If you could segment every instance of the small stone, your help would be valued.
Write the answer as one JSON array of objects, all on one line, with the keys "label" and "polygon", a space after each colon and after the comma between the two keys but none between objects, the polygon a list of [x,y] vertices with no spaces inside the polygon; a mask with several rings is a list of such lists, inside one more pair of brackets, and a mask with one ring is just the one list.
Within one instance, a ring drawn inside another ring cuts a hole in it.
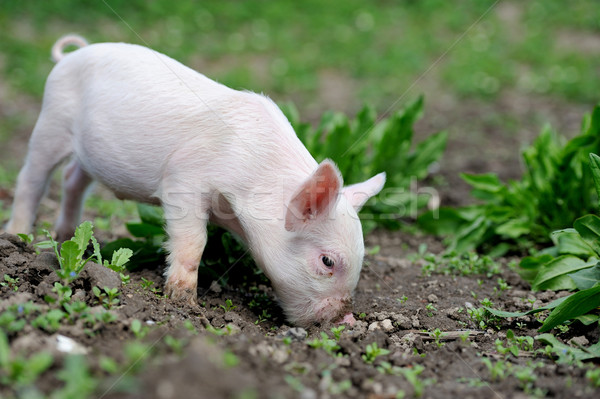
[{"label": "small stone", "polygon": [[382,327],[384,331],[389,332],[395,329],[390,319],[386,319],[381,322],[381,327]]},{"label": "small stone", "polygon": [[338,366],[345,367],[349,367],[351,364],[350,359],[347,357],[336,357],[335,360],[335,364]]},{"label": "small stone", "polygon": [[216,280],[213,280],[210,285],[209,289],[215,293],[217,293],[217,294],[222,292],[222,288]]},{"label": "small stone", "polygon": [[589,344],[589,340],[584,336],[577,336],[579,337],[574,337],[567,342],[572,345],[582,346],[586,346]]},{"label": "small stone", "polygon": [[315,391],[309,388],[304,388],[300,394],[300,399],[317,399],[317,395]]},{"label": "small stone", "polygon": [[100,288],[108,287],[109,288],[119,288],[121,285],[121,279],[119,274],[108,268],[93,262],[88,262],[85,267],[81,275],[85,280],[85,276],[87,273],[87,278],[89,279],[92,286],[96,286]]},{"label": "small stone", "polygon": [[306,338],[307,334],[307,331],[303,328],[297,327],[293,327],[288,330],[285,335],[286,336],[298,341],[302,341]]},{"label": "small stone", "polygon": [[274,362],[278,364],[282,364],[286,362],[289,356],[287,351],[279,348],[273,351],[272,356],[271,356]]},{"label": "small stone", "polygon": [[411,332],[403,336],[401,339],[404,342],[406,342],[410,344],[414,343],[414,342],[418,337],[418,335],[414,333]]},{"label": "small stone", "polygon": [[434,294],[430,294],[427,298],[430,303],[437,303],[438,301],[438,297]]},{"label": "small stone", "polygon": [[413,316],[411,317],[412,327],[415,328],[419,328],[420,326],[420,322],[417,316]]},{"label": "small stone", "polygon": [[401,329],[407,330],[412,328],[412,323],[410,319],[408,317],[398,313],[396,313],[392,315],[392,316],[394,320]]},{"label": "small stone", "polygon": [[374,315],[378,321],[382,321],[389,318],[390,317],[388,313],[384,312],[375,312]]},{"label": "small stone", "polygon": [[56,341],[56,349],[61,352],[72,354],[79,354],[84,355],[88,353],[87,348],[68,337],[59,334],[55,337]]},{"label": "small stone", "polygon": [[453,307],[455,308],[450,308],[445,311],[446,315],[451,319],[456,320],[460,320],[461,318],[461,314],[458,307]]},{"label": "small stone", "polygon": [[369,325],[368,330],[370,332],[375,331],[380,329],[380,325],[379,322],[374,322]]}]

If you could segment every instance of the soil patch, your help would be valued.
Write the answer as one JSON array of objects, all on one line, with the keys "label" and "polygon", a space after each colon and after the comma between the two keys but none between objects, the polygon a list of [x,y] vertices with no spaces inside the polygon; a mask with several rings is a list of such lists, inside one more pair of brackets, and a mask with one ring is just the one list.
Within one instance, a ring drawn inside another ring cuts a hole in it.
[{"label": "soil patch", "polygon": [[[469,398],[522,397],[526,394],[542,393],[552,397],[592,397],[594,392],[586,380],[583,369],[554,363],[551,359],[526,351],[507,360],[512,370],[534,369],[534,379],[522,380],[509,373],[503,379],[491,374],[483,359],[495,362],[500,358],[495,341],[505,339],[507,329],[512,328],[516,335],[535,336],[540,324],[532,317],[483,328],[469,317],[467,309],[478,306],[478,299],[490,298],[496,307],[508,310],[521,310],[547,303],[558,296],[551,292],[532,294],[520,278],[506,266],[509,260],[502,260],[502,273],[492,276],[452,276],[440,274],[425,275],[422,270],[423,260],[406,254],[415,252],[421,242],[427,241],[431,250],[441,249],[440,243],[431,238],[376,232],[368,238],[368,246],[381,245],[381,252],[367,257],[356,293],[354,311],[357,323],[338,332],[338,339],[329,325],[300,329],[287,324],[275,302],[271,287],[249,276],[248,283],[222,286],[204,280],[198,292],[200,306],[172,303],[161,294],[164,278],[160,269],[133,271],[128,285],[121,285],[119,276],[99,266],[88,267],[71,285],[73,298],[83,302],[94,312],[113,315],[104,322],[91,323],[75,316],[71,322],[62,321],[56,329],[35,327],[34,319],[59,305],[45,302],[44,297],[57,297],[52,288],[58,280],[54,270],[57,266],[53,253],[37,253],[13,235],[0,235],[0,273],[19,279],[16,291],[7,285],[0,289],[0,312],[35,305],[36,310],[23,317],[27,322],[21,330],[7,332],[12,351],[27,356],[42,349],[54,355],[53,365],[36,383],[43,393],[64,383],[56,379],[67,358],[59,343],[67,337],[73,341],[71,352],[84,353],[91,374],[99,382],[94,395],[101,398],[249,397],[273,398],[284,397],[315,398],[323,397],[394,398],[401,390],[408,395],[432,398],[465,397]],[[92,286],[118,285],[120,302],[108,310],[99,305]],[[559,337],[565,342],[575,337],[593,342],[598,340],[598,330],[575,325]],[[374,344],[390,352],[376,356],[366,346]],[[499,292],[497,281],[500,276],[512,287]],[[0,397],[10,397],[15,394],[6,387],[0,387]],[[113,373],[107,372],[107,359],[113,359]],[[230,273],[244,275],[252,271],[234,269]],[[447,334],[435,338],[436,329]],[[536,340],[534,350],[544,347]]]}]

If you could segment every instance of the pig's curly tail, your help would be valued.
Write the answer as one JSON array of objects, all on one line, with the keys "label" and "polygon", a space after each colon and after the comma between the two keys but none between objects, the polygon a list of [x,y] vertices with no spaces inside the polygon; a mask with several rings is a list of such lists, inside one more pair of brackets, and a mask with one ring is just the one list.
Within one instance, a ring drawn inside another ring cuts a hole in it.
[{"label": "pig's curly tail", "polygon": [[54,62],[58,62],[66,55],[63,51],[65,47],[72,45],[76,46],[80,48],[88,45],[86,39],[78,35],[71,34],[61,37],[53,46],[51,52],[52,58]]}]

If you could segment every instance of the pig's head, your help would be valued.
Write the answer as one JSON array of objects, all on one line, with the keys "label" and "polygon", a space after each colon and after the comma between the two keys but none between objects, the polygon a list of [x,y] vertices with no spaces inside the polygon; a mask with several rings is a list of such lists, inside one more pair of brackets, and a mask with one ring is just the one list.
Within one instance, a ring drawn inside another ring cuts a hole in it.
[{"label": "pig's head", "polygon": [[292,196],[287,205],[284,223],[285,233],[271,259],[265,259],[266,270],[274,286],[281,305],[289,321],[301,325],[327,321],[339,322],[352,320],[351,313],[352,295],[358,282],[364,255],[364,245],[362,229],[357,213],[367,200],[381,190],[385,182],[385,172],[363,182],[344,188],[341,175],[336,166],[328,159],[320,164],[315,172],[305,180]]}]

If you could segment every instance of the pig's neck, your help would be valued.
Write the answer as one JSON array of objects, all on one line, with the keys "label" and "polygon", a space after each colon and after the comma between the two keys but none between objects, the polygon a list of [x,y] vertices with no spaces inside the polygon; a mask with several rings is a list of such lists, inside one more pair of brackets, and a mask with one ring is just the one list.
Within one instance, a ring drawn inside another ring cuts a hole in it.
[{"label": "pig's neck", "polygon": [[307,160],[301,168],[294,162],[295,168],[290,161],[287,166],[281,168],[275,176],[262,175],[261,187],[241,191],[234,205],[221,196],[219,202],[220,215],[236,215],[236,217],[218,217],[214,211],[209,221],[226,229],[240,237],[247,245],[255,260],[264,271],[269,275],[270,270],[265,270],[266,266],[272,262],[267,261],[280,253],[280,249],[285,245],[284,241],[288,234],[284,227],[287,205],[296,191],[306,179],[310,176],[317,164],[311,156],[311,163]]}]

